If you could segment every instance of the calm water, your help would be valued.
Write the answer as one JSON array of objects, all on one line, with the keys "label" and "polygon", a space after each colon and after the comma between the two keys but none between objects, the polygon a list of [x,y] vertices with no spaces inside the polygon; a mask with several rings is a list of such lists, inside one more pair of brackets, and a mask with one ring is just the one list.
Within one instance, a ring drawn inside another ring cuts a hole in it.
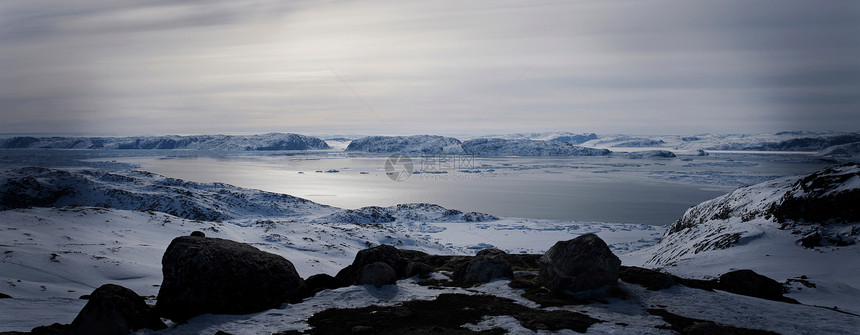
[{"label": "calm water", "polygon": [[[729,192],[739,185],[750,184],[781,176],[814,171],[828,164],[807,158],[772,155],[740,155],[732,154],[660,160],[636,160],[613,157],[542,158],[471,159],[457,169],[413,156],[414,168],[448,172],[443,174],[412,174],[405,181],[397,182],[390,179],[385,170],[386,157],[349,156],[342,154],[284,155],[204,155],[197,153],[171,154],[172,158],[159,155],[111,158],[116,161],[138,165],[141,169],[171,177],[200,182],[222,182],[244,187],[294,195],[337,207],[352,208],[375,205],[384,206],[413,202],[426,202],[467,211],[481,211],[499,216],[666,225],[679,218],[688,207]],[[465,168],[473,173],[461,172]],[[340,172],[315,172],[336,170]]]}]

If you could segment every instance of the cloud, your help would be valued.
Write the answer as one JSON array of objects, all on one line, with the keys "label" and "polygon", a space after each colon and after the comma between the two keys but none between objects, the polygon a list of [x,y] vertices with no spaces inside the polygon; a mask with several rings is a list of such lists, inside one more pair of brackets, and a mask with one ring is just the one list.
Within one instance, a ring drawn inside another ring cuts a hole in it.
[{"label": "cloud", "polygon": [[291,2],[273,1],[49,1],[36,0],[0,3],[0,115],[4,120],[0,132],[187,133],[289,131],[337,133],[462,133],[561,129],[577,131],[649,133],[762,132],[786,129],[856,130],[860,85],[860,23],[856,20],[860,7],[856,1],[832,1],[825,4],[812,1],[600,1],[530,2],[516,1],[367,1]]}]

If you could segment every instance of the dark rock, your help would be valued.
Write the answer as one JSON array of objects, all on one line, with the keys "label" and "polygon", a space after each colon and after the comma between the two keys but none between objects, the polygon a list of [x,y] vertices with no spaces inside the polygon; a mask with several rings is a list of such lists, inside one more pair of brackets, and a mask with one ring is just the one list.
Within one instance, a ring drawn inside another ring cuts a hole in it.
[{"label": "dark rock", "polygon": [[423,263],[427,264],[433,267],[437,270],[454,271],[464,265],[468,263],[474,256],[452,256],[432,255],[423,259],[418,260]]},{"label": "dark rock", "polygon": [[619,277],[622,281],[629,283],[638,284],[650,290],[660,290],[668,288],[679,283],[678,282],[675,276],[651,269],[636,267],[620,266]]},{"label": "dark rock", "polygon": [[418,262],[408,262],[406,269],[406,273],[405,277],[412,277],[417,275],[421,278],[427,278],[433,271],[433,267],[424,263]]},{"label": "dark rock", "polygon": [[162,260],[164,278],[159,291],[156,307],[160,315],[178,322],[200,314],[208,313],[221,314],[246,314],[279,307],[281,303],[297,301],[306,295],[304,283],[291,262],[280,256],[261,251],[247,244],[216,238],[184,236],[174,239],[168,247]]},{"label": "dark rock", "polygon": [[61,335],[74,334],[68,331],[70,325],[66,324],[55,323],[49,326],[39,326],[32,329],[30,333],[32,335]]},{"label": "dark rock", "polygon": [[[477,323],[489,316],[510,316],[515,318],[525,327],[535,331],[569,329],[578,332],[585,332],[592,324],[602,322],[580,313],[569,311],[550,311],[530,308],[516,303],[512,300],[488,295],[442,294],[432,301],[421,300],[407,301],[399,306],[371,306],[353,309],[331,309],[318,312],[309,318],[308,323],[311,327],[306,334],[348,334],[354,331],[368,331],[373,334],[427,334],[431,333],[450,334],[473,334],[477,333],[461,327],[467,323]],[[506,334],[505,330],[497,328],[488,331],[476,332],[482,334]]]},{"label": "dark rock", "polygon": [[12,297],[8,295],[1,293],[0,294],[0,299],[12,299]]},{"label": "dark rock", "polygon": [[646,309],[649,314],[661,317],[670,326],[658,326],[658,328],[673,330],[680,334],[699,335],[775,335],[778,334],[770,331],[737,327],[719,324],[712,321],[690,318],[671,313],[663,309]]},{"label": "dark rock", "polygon": [[717,279],[708,280],[700,279],[691,279],[675,277],[674,279],[680,284],[690,288],[701,289],[701,290],[712,291],[717,288],[718,283]]},{"label": "dark rock", "polygon": [[780,222],[793,221],[799,221],[823,223],[830,222],[860,222],[860,198],[860,189],[853,188],[839,189],[854,178],[860,177],[860,172],[855,171],[858,165],[853,163],[831,167],[818,171],[798,180],[792,185],[792,189],[770,208],[769,212]]},{"label": "dark rock", "polygon": [[409,261],[418,261],[423,258],[429,257],[430,255],[424,252],[415,250],[402,249],[398,249],[400,256],[407,259]]},{"label": "dark rock", "polygon": [[457,269],[453,274],[452,279],[463,282],[488,282],[494,279],[501,278],[513,278],[513,272],[510,264],[507,260],[507,253],[498,249],[485,249],[480,251],[467,263]]},{"label": "dark rock", "polygon": [[67,334],[109,335],[118,334],[128,334],[132,331],[143,329],[161,330],[167,327],[141,297],[131,290],[124,287],[112,284],[106,284],[96,289],[87,303],[68,328]]},{"label": "dark rock", "polygon": [[368,326],[364,326],[358,325],[360,326],[355,326],[350,329],[350,333],[357,334],[365,334],[373,332],[373,328]]},{"label": "dark rock", "polygon": [[373,285],[378,288],[384,285],[396,284],[397,279],[397,275],[395,271],[391,266],[384,262],[376,262],[363,266],[356,281],[356,284],[361,285]]},{"label": "dark rock", "polygon": [[717,287],[718,289],[737,294],[778,301],[793,301],[793,299],[783,297],[783,286],[778,282],[765,276],[758,274],[751,270],[738,270],[726,273],[720,276]]},{"label": "dark rock", "polygon": [[556,331],[564,329],[569,329],[581,333],[585,333],[590,325],[594,323],[596,320],[580,313],[561,310],[555,310],[538,313],[527,313],[520,318],[522,326],[531,330],[539,331],[541,330]]},{"label": "dark rock", "polygon": [[348,284],[356,284],[360,273],[363,267],[372,263],[381,262],[385,263],[391,267],[396,272],[396,278],[405,278],[406,274],[406,268],[409,262],[401,253],[397,248],[389,245],[382,245],[362,250],[358,252],[352,264],[343,269],[336,274],[336,278]]},{"label": "dark rock", "polygon": [[381,245],[379,246],[362,250],[358,252],[354,261],[353,265],[363,266],[378,262],[384,262],[397,272],[398,276],[404,274],[408,261],[403,257],[398,249],[389,245]]},{"label": "dark rock", "polygon": [[619,269],[621,262],[619,258],[615,256],[603,240],[594,234],[586,234],[570,240],[558,242],[545,253],[539,260],[539,273],[537,281],[551,290],[557,292],[576,292],[593,290],[607,286],[617,285]]},{"label": "dark rock", "polygon": [[310,295],[314,295],[319,292],[326,289],[334,289],[347,286],[346,284],[336,278],[331,276],[327,274],[318,274],[308,277],[305,281],[305,285],[307,290]]},{"label": "dark rock", "polygon": [[[540,287],[539,285],[532,280],[520,277],[514,277],[516,278],[509,282],[508,286],[515,289],[522,289],[531,290]],[[533,279],[535,278],[530,278]]]},{"label": "dark rock", "polygon": [[801,245],[806,248],[812,248],[817,246],[821,246],[822,236],[818,231],[816,231],[803,236],[800,240]]},{"label": "dark rock", "polygon": [[509,262],[514,270],[537,270],[539,266],[538,262],[542,254],[508,254],[507,257],[508,262]]},{"label": "dark rock", "polygon": [[190,235],[190,236],[199,237],[205,237],[205,233],[204,233],[200,231],[193,231]]}]

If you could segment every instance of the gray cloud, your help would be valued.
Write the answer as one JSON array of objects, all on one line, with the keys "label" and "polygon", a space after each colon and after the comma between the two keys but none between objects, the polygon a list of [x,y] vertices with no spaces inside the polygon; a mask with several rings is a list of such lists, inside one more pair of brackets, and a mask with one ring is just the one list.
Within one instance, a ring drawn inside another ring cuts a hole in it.
[{"label": "gray cloud", "polygon": [[[373,1],[287,2],[271,0],[245,1],[34,1],[0,2],[0,118],[0,132],[189,133],[291,131],[319,132],[452,133],[547,130],[647,133],[763,132],[787,129],[857,130],[860,82],[860,4],[855,1],[613,1],[524,2],[520,1]],[[372,112],[338,79],[338,75],[373,108]]]}]

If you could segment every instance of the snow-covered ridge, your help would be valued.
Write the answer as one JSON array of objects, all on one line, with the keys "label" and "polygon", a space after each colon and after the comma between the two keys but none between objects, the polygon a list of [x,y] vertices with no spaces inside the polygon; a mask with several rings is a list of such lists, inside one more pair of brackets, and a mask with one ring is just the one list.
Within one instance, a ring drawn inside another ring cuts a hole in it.
[{"label": "snow-covered ridge", "polygon": [[493,215],[475,212],[466,213],[433,204],[422,203],[402,204],[385,208],[373,206],[356,209],[342,209],[316,203],[309,200],[288,195],[238,187],[221,183],[198,183],[175,179],[143,171],[111,172],[91,170],[67,170],[31,167],[26,167],[0,172],[0,210],[35,206],[42,207],[85,206],[132,210],[161,212],[188,219],[208,221],[220,221],[234,219],[280,218],[322,223],[336,222],[341,223],[366,224],[386,223],[395,221],[476,222],[498,220]]},{"label": "snow-covered ridge", "polygon": [[216,221],[244,217],[287,217],[311,213],[332,212],[333,208],[289,195],[242,188],[220,183],[194,183],[142,171],[110,172],[91,170],[65,170],[31,167],[4,171],[0,177],[0,210],[36,206],[44,207],[83,206],[162,212],[189,219]]},{"label": "snow-covered ridge", "polygon": [[833,146],[818,152],[818,155],[824,157],[847,158],[856,158],[860,157],[860,142],[855,142],[846,144]]},{"label": "snow-covered ridge", "polygon": [[488,157],[501,156],[598,156],[610,154],[610,150],[588,148],[574,145],[569,142],[560,140],[536,140],[524,138],[511,139],[507,138],[479,138],[462,141],[448,137],[425,135],[416,135],[414,136],[371,136],[352,141],[346,149],[348,151],[359,151],[377,153],[408,153],[431,154],[465,154]]},{"label": "snow-covered ridge", "polygon": [[[701,149],[710,150],[742,150],[765,151],[817,151],[830,147],[849,143],[860,142],[860,133],[818,133],[796,132],[784,132],[771,135],[751,135],[729,136],[704,136],[699,141],[711,142]],[[697,141],[688,141],[687,145],[696,145],[692,143]]]},{"label": "snow-covered ridge", "polygon": [[823,245],[851,245],[860,240],[860,194],[860,164],[845,164],[824,169],[808,175],[784,178],[738,189],[728,194],[702,203],[687,210],[684,215],[670,226],[659,243],[652,248],[653,255],[647,262],[654,265],[669,265],[703,252],[729,248],[734,245],[748,243],[761,237],[767,231],[773,229],[785,230],[795,236],[797,247],[813,247]]},{"label": "snow-covered ridge", "polygon": [[596,139],[583,142],[583,146],[612,148],[621,147],[640,147],[669,148],[679,150],[716,150],[739,151],[817,151],[844,144],[860,142],[860,133],[852,132],[780,132],[772,134],[702,134],[691,136],[669,135],[652,135],[631,137],[627,135],[603,135]]},{"label": "snow-covered ridge", "polygon": [[432,154],[464,154],[460,140],[454,138],[435,135],[415,135],[411,136],[373,136],[365,137],[354,140],[347,146],[346,151],[359,152],[384,153],[409,153]]},{"label": "snow-covered ridge", "polygon": [[39,148],[62,149],[189,149],[235,151],[307,150],[320,150],[329,149],[328,145],[319,138],[296,134],[286,133],[270,133],[268,134],[235,136],[231,135],[209,135],[187,136],[170,135],[166,136],[120,137],[16,137],[5,139],[0,139],[0,148]]}]

